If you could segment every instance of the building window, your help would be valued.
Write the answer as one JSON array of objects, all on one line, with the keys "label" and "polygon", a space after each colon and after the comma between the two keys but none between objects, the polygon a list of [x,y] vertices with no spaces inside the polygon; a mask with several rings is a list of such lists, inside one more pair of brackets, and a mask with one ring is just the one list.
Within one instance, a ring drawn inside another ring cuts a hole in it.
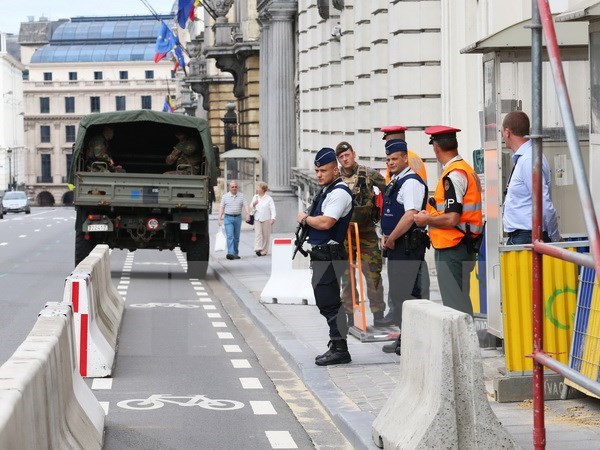
[{"label": "building window", "polygon": [[115,97],[116,101],[116,111],[122,111],[126,110],[126,97],[124,96],[117,96]]},{"label": "building window", "polygon": [[141,109],[152,109],[152,97],[148,95],[144,96],[141,96]]},{"label": "building window", "polygon": [[45,72],[44,71],[43,76],[44,81],[52,81],[52,73],[50,72]]},{"label": "building window", "polygon": [[74,113],[75,111],[75,97],[65,97],[65,112],[68,113]]},{"label": "building window", "polygon": [[66,166],[67,180],[68,180],[70,176],[71,164],[72,158],[72,154],[70,153],[68,154],[66,154]]},{"label": "building window", "polygon": [[72,81],[76,81],[77,79],[77,72],[69,72],[68,77],[69,75],[69,80]]},{"label": "building window", "polygon": [[29,71],[30,70],[26,69],[22,71],[22,77],[23,81],[29,81]]},{"label": "building window", "polygon": [[154,71],[152,70],[146,70],[145,73],[145,79],[154,79]]},{"label": "building window", "polygon": [[100,97],[98,96],[94,96],[90,97],[90,110],[92,113],[96,112],[100,112]]},{"label": "building window", "polygon": [[40,97],[40,113],[49,113],[50,111],[50,98],[48,97]]},{"label": "building window", "polygon": [[50,126],[46,125],[41,125],[40,128],[40,139],[41,143],[50,143],[51,141],[51,135]]},{"label": "building window", "polygon": [[41,182],[46,183],[52,182],[51,169],[51,155],[49,154],[42,154],[41,157]]},{"label": "building window", "polygon": [[70,142],[75,142],[76,138],[76,136],[75,125],[65,125],[66,142],[72,143]]},{"label": "building window", "polygon": [[103,72],[101,71],[95,71],[94,74],[94,80],[102,80],[103,78]]},{"label": "building window", "polygon": [[173,70],[170,71],[171,75],[171,77],[173,80],[176,76],[176,72]]},{"label": "building window", "polygon": [[128,71],[120,71],[119,74],[119,79],[122,80],[127,80],[128,78]]}]

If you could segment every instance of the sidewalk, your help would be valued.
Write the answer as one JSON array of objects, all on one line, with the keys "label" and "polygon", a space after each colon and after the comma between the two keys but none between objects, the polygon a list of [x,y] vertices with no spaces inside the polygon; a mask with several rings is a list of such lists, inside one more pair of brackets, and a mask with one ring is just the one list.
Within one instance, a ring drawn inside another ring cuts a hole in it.
[{"label": "sidewalk", "polygon": [[[371,437],[371,424],[399,382],[399,357],[393,354],[386,354],[381,351],[382,343],[363,343],[349,335],[348,343],[353,362],[346,365],[319,367],[314,364],[314,357],[326,349],[328,331],[324,320],[315,306],[266,304],[260,303],[260,293],[270,277],[271,267],[271,256],[257,257],[254,252],[254,231],[244,224],[239,245],[241,260],[227,260],[224,252],[211,253],[210,265],[216,276],[230,288],[296,372],[328,411],[337,426],[356,449],[376,449]],[[546,432],[548,449],[600,449],[600,402],[593,399],[546,401]],[[533,413],[530,402],[512,403],[498,403],[491,400],[491,406],[500,420],[523,449],[532,448]],[[489,396],[491,396],[491,383],[503,361],[501,353],[493,349],[482,351],[484,371]],[[436,281],[431,279],[431,299],[440,299]],[[217,227],[215,216],[211,216],[211,237],[213,242]],[[271,237],[290,237],[289,233]],[[367,323],[372,324],[370,316]]]}]

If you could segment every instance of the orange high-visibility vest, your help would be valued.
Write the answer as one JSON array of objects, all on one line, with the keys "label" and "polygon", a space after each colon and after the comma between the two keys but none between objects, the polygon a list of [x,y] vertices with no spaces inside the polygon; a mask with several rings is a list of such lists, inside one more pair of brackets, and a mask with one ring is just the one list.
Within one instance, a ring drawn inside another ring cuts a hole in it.
[{"label": "orange high-visibility vest", "polygon": [[444,177],[450,172],[456,170],[460,170],[464,172],[467,178],[467,189],[463,199],[463,209],[457,226],[453,228],[437,228],[430,226],[429,231],[430,238],[433,246],[437,249],[451,248],[459,244],[463,238],[466,232],[466,226],[468,223],[471,234],[478,235],[482,233],[483,229],[481,187],[480,179],[471,166],[463,160],[458,160],[448,165],[440,177],[434,194],[435,206],[427,204],[427,211],[433,216],[444,213],[445,209],[445,200]]},{"label": "orange high-visibility vest", "polygon": [[[420,176],[423,181],[427,184],[427,177],[426,168],[423,160],[417,154],[412,151],[408,150],[407,152],[408,158],[408,163],[410,167],[414,172]],[[386,185],[390,183],[391,177],[389,173],[389,169],[387,169],[385,177]]]}]

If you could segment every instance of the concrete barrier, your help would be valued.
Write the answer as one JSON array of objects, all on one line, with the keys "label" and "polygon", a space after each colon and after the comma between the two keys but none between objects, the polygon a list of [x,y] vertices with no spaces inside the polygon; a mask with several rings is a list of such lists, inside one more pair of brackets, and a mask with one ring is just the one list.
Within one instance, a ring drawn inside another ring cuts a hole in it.
[{"label": "concrete barrier", "polygon": [[519,448],[500,423],[490,407],[484,388],[482,363],[476,333],[471,317],[456,310],[433,303],[427,300],[412,300],[404,303],[399,384],[373,423],[372,432],[375,444],[386,449],[420,449],[431,448],[480,449]]},{"label": "concrete barrier", "polygon": [[77,358],[81,375],[85,377],[102,377],[109,376],[112,372],[117,346],[118,333],[124,309],[124,302],[111,281],[109,252],[108,245],[98,245],[75,269],[70,276],[66,278],[63,299],[63,303],[71,305],[73,309],[76,340]]},{"label": "concrete barrier", "polygon": [[294,247],[292,238],[275,238],[272,242],[272,258],[271,275],[261,294],[261,302],[266,303],[291,304],[305,304],[314,305],[316,304],[311,283],[311,271],[309,267],[309,260],[298,253],[294,261],[292,261],[292,256]]},{"label": "concrete barrier", "polygon": [[75,361],[72,316],[70,308],[65,305],[53,304],[43,310],[29,335],[12,356],[0,369],[0,449],[102,449],[105,414],[92,392],[78,373]]}]

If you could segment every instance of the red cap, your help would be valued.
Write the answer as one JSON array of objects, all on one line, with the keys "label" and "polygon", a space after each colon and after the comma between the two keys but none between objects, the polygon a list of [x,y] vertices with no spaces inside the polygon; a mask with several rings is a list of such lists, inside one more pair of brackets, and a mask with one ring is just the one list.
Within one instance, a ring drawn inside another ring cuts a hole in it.
[{"label": "red cap", "polygon": [[456,132],[460,132],[461,130],[459,129],[447,126],[439,125],[435,125],[437,126],[431,126],[425,129],[425,133],[430,135],[433,137],[439,137],[440,135],[449,134],[454,134],[454,138]]},{"label": "red cap", "polygon": [[398,133],[406,131],[409,128],[402,126],[385,126],[380,129],[380,131],[387,134],[392,133]]}]

